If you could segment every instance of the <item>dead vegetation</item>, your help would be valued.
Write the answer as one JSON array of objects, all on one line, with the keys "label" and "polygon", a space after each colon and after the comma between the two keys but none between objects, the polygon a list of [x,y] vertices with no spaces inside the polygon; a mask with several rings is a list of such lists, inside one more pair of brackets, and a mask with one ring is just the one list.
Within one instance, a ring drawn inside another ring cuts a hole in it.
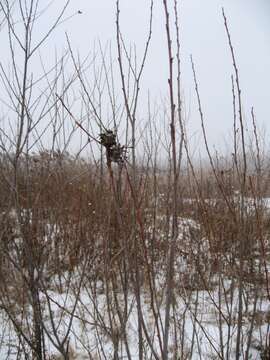
[{"label": "dead vegetation", "polygon": [[[153,0],[149,2],[149,28],[140,62],[136,53],[128,52],[121,30],[120,1],[116,0],[116,41],[119,81],[115,81],[112,55],[100,51],[99,64],[80,60],[74,55],[71,43],[67,35],[67,50],[50,71],[41,66],[41,75],[31,72],[32,61],[61,21],[69,1],[65,5],[56,21],[38,45],[32,43],[39,6],[38,0],[19,1],[19,10],[8,2],[0,2],[0,8],[9,37],[10,63],[12,71],[1,64],[0,73],[7,98],[7,110],[15,119],[13,124],[5,117],[0,134],[0,296],[1,335],[0,348],[7,358],[26,359],[120,359],[124,357],[131,360],[135,353],[138,359],[249,359],[256,351],[264,360],[268,357],[270,332],[269,323],[270,284],[269,279],[270,243],[269,162],[258,132],[253,108],[251,112],[251,142],[247,141],[242,112],[242,95],[233,45],[224,11],[223,16],[232,62],[233,135],[230,156],[210,152],[195,65],[191,57],[191,65],[206,155],[204,164],[193,161],[182,107],[179,11],[178,2],[163,1],[168,73],[168,82],[162,115],[153,112],[149,103],[146,126],[142,130],[138,125],[140,118],[138,112],[141,82],[152,36]],[[22,21],[24,37],[13,17],[13,10]],[[165,130],[157,126],[159,116],[167,125]],[[80,146],[77,152],[72,146],[73,137]],[[64,71],[69,62],[70,76]],[[78,106],[76,93],[80,94],[81,102]],[[51,146],[44,146],[49,137]]]}]

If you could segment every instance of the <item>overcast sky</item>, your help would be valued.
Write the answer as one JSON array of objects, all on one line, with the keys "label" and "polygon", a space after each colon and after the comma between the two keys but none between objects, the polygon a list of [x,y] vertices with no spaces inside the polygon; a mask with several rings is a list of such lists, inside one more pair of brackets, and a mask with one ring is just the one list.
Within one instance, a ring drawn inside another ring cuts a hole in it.
[{"label": "overcast sky", "polygon": [[[270,117],[270,93],[269,89],[270,79],[270,0],[181,0],[179,10],[181,25],[182,85],[190,133],[198,135],[199,121],[197,106],[195,101],[190,59],[192,53],[196,67],[207,130],[211,144],[219,144],[232,127],[232,114],[231,75],[233,71],[221,10],[223,5],[226,13],[236,54],[237,63],[239,68],[244,108],[247,123],[250,123],[250,108],[254,106],[257,119],[261,128],[265,127],[269,129]],[[115,13],[115,0],[72,0],[65,16],[71,18],[64,22],[57,30],[57,34],[49,40],[51,45],[60,48],[66,46],[64,32],[68,32],[73,48],[79,51],[82,55],[86,55],[99,39],[104,46],[108,41],[112,41],[112,46],[116,48]],[[154,0],[154,11],[153,34],[150,50],[143,78],[142,87],[145,95],[149,89],[152,97],[157,102],[166,95],[168,70],[167,61],[167,50],[162,0]],[[121,25],[126,43],[136,44],[139,57],[147,36],[150,0],[121,0],[120,4],[121,8]],[[40,31],[43,31],[56,11],[65,1],[57,0],[48,13],[39,24]],[[78,10],[82,10],[82,14],[76,14]]]},{"label": "overcast sky", "polygon": [[[270,93],[269,89],[270,79],[270,0],[180,0],[180,6],[182,61],[183,88],[187,111],[189,108],[189,126],[192,133],[197,133],[199,122],[197,107],[194,101],[194,88],[189,57],[192,53],[196,66],[208,133],[212,142],[220,141],[222,137],[227,135],[232,126],[231,75],[233,71],[221,10],[223,5],[227,16],[239,68],[244,108],[247,122],[250,122],[250,108],[254,106],[259,124],[263,127],[270,123]],[[81,0],[72,3],[73,10],[80,9],[84,14],[73,18],[66,25],[74,46],[85,52],[97,38],[104,43],[109,40],[115,41],[115,0],[86,1]],[[143,83],[145,90],[149,88],[152,96],[157,98],[164,95],[167,84],[168,69],[167,64],[163,9],[161,0],[154,0],[154,11],[153,37]],[[126,42],[135,43],[139,53],[144,44],[148,26],[149,0],[121,0],[121,23]]]}]

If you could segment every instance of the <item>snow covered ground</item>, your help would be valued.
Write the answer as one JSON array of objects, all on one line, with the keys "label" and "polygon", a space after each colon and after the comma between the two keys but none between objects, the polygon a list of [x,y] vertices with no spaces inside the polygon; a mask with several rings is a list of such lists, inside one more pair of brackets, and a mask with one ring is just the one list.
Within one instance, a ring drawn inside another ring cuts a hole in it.
[{"label": "snow covered ground", "polygon": [[[108,294],[101,281],[95,289],[87,288],[82,288],[76,301],[77,292],[76,288],[69,287],[68,292],[47,291],[46,295],[41,293],[41,302],[44,306],[44,322],[47,334],[45,334],[47,353],[51,356],[50,359],[61,359],[53,343],[55,336],[53,326],[57,326],[55,332],[60,339],[64,339],[71,324],[71,329],[68,335],[69,349],[72,359],[114,359],[114,353],[117,345],[119,359],[127,359],[127,345],[132,359],[139,359],[137,310],[135,294],[130,293],[125,299],[122,293],[116,294],[117,305],[112,293]],[[170,359],[176,358],[172,354],[184,355],[186,359],[214,359],[223,358],[233,359],[235,355],[235,347],[237,332],[237,314],[238,310],[237,295],[237,289],[234,289],[233,298],[230,297],[231,285],[230,281],[223,281],[227,291],[220,293],[221,289],[186,292],[176,295],[171,320]],[[266,299],[260,296],[256,306],[250,349],[250,359],[260,359],[261,346],[269,330],[270,307]],[[153,349],[160,355],[160,350],[157,329],[157,322],[161,332],[164,315],[164,305],[162,301],[157,309],[159,320],[155,321],[153,309],[149,293],[144,289],[141,299],[142,313],[145,320],[147,330],[152,342]],[[18,359],[18,338],[10,322],[1,312],[0,325],[0,359]],[[254,307],[254,301],[250,299],[244,313],[242,331],[243,345],[244,349],[248,341],[251,324],[251,318]],[[151,348],[145,339],[144,348],[145,359],[151,358]],[[121,318],[126,312],[125,328],[121,327]],[[121,308],[121,315],[117,312]],[[74,304],[76,308],[73,315]],[[53,316],[53,322],[49,317]]]},{"label": "snow covered ground", "polygon": [[[125,293],[117,276],[111,281],[94,280],[82,275],[82,267],[61,275],[61,280],[56,274],[51,278],[47,286],[40,282],[39,290],[45,346],[48,359],[62,359],[58,347],[60,343],[69,350],[69,359],[139,359],[139,346],[138,313],[143,320],[142,345],[143,359],[161,358],[165,321],[165,298],[166,278],[164,269],[160,266],[153,275],[151,292],[147,280],[141,283],[140,306],[132,284]],[[230,276],[227,270],[211,274],[211,282],[206,286],[203,281],[198,281],[198,277],[204,280],[210,276],[211,271],[207,261],[209,246],[207,239],[201,238],[199,245],[194,239],[200,227],[194,220],[183,218],[179,221],[179,236],[182,246],[175,261],[175,290],[170,322],[169,359],[234,359],[239,325],[238,321],[239,305],[239,286],[237,277]],[[243,315],[240,334],[241,342],[241,359],[263,359],[262,353],[270,332],[270,306],[265,289],[261,284],[245,282],[243,292]],[[16,330],[14,319],[24,333],[30,337],[33,330],[33,307],[29,304],[21,308],[17,302],[16,319],[9,318],[3,308],[0,311],[0,359],[24,359],[28,351],[31,360],[31,352],[21,333]],[[39,282],[38,273],[34,272],[34,280]],[[191,229],[194,237],[190,242]],[[248,348],[249,357],[245,356]]]}]

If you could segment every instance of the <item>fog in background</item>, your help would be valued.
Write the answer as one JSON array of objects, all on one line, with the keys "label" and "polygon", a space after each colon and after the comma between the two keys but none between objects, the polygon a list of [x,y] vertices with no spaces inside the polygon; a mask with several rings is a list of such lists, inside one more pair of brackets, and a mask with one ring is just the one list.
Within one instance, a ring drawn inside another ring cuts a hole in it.
[{"label": "fog in background", "polygon": [[[236,55],[240,77],[245,118],[248,127],[251,122],[250,110],[253,105],[261,133],[269,130],[270,110],[270,90],[270,2],[266,0],[184,0],[179,2],[179,11],[181,28],[182,87],[185,115],[190,140],[197,144],[200,137],[200,121],[195,97],[190,58],[191,53],[195,63],[208,136],[210,144],[218,148],[228,140],[232,127],[233,116],[232,109],[231,76],[233,69],[222,16],[222,5],[226,14]],[[71,1],[62,23],[51,36],[41,57],[46,64],[54,64],[55,53],[61,54],[67,46],[65,32],[68,34],[74,52],[79,52],[82,59],[93,52],[99,41],[104,48],[110,44],[116,60],[116,6],[114,0],[103,0],[95,1],[78,0]],[[167,48],[163,5],[161,0],[154,0],[153,32],[152,39],[141,85],[141,97],[139,115],[143,122],[146,118],[146,94],[150,93],[152,103],[157,107],[161,107],[168,90],[167,82],[168,70]],[[121,28],[126,44],[136,46],[138,60],[141,59],[149,27],[149,14],[150,0],[124,0],[119,2],[121,7],[120,18]],[[37,36],[44,33],[64,4],[64,0],[58,0],[51,4],[36,25]],[[2,62],[8,61],[5,57],[8,51],[8,42],[3,28],[0,35],[2,45],[1,54]],[[201,141],[199,150],[203,151],[203,142]],[[116,71],[115,78],[120,74]]]}]

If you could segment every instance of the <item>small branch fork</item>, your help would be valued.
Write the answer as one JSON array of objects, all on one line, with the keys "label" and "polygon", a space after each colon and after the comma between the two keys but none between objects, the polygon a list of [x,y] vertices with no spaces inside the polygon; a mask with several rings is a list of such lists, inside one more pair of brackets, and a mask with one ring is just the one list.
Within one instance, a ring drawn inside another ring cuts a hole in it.
[{"label": "small branch fork", "polygon": [[92,141],[90,140],[97,142],[99,144],[101,144],[101,142],[99,141],[88,132],[83,126],[80,122],[78,122],[74,116],[65,104],[62,98],[57,94],[56,95],[57,99],[61,102],[62,106],[63,106],[70,116],[74,121],[77,126],[88,136],[89,141]]}]

